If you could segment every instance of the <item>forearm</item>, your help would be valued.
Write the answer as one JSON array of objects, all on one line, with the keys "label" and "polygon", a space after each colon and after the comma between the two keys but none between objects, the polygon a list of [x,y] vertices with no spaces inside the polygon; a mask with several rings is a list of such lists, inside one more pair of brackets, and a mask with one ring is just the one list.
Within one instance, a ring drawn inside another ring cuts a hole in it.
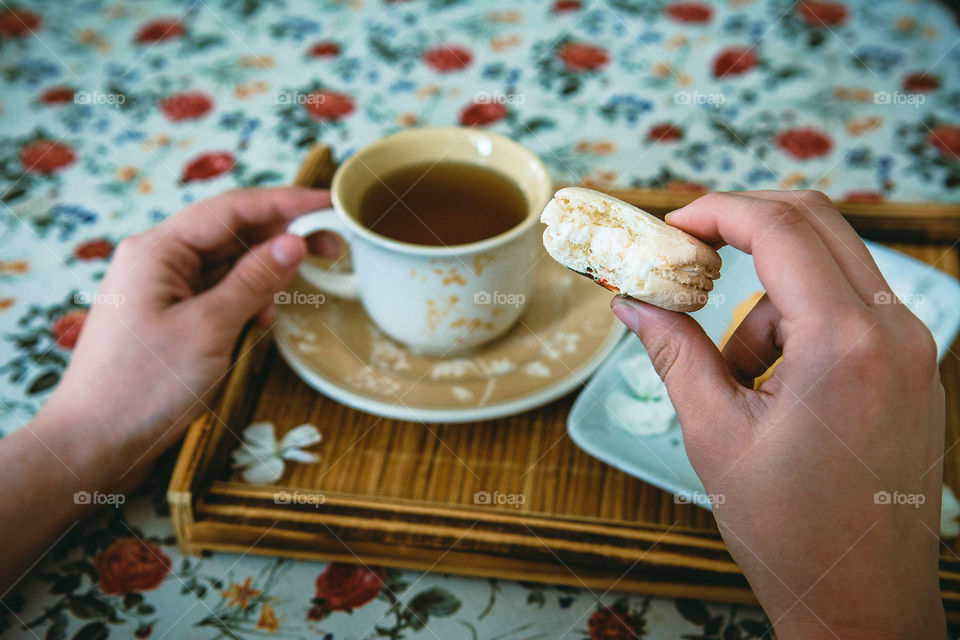
[{"label": "forearm", "polygon": [[34,420],[0,441],[0,539],[4,543],[0,558],[0,596],[5,595],[63,534],[98,506],[95,496],[102,497],[108,490],[110,471],[94,429],[56,411],[54,407],[45,407]]}]

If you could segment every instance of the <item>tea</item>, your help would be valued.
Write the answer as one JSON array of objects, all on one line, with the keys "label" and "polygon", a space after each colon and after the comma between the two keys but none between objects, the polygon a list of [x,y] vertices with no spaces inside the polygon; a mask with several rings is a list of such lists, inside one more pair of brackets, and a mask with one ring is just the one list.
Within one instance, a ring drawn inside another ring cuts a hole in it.
[{"label": "tea", "polygon": [[528,206],[524,193],[512,179],[493,169],[470,163],[441,162],[409,165],[382,176],[362,195],[358,213],[360,222],[372,231],[392,239],[412,244],[441,246],[467,244],[499,235],[520,223],[527,216]]}]

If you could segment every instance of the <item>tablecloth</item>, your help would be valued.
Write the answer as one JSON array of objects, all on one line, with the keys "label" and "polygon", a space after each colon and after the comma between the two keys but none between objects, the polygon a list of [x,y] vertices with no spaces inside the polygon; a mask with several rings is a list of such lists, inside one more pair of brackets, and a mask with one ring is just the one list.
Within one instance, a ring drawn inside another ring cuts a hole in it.
[{"label": "tablecloth", "polygon": [[[423,124],[464,124],[507,134],[539,153],[559,181],[672,189],[818,188],[834,196],[866,200],[955,200],[960,173],[960,31],[950,11],[932,1],[813,2],[732,0],[722,3],[609,0],[510,2],[348,0],[320,3],[268,0],[112,3],[100,0],[19,2],[0,6],[0,431],[8,434],[31,418],[62,373],[113,248],[124,236],[146,229],[191,202],[231,187],[289,183],[307,147],[318,140],[332,145],[338,159],[384,134]],[[0,607],[0,635],[6,638],[459,638],[511,640],[539,638],[757,638],[767,632],[767,621],[757,608],[510,582],[228,554],[183,558],[176,550],[164,498],[170,456],[142,491],[70,531]]]}]

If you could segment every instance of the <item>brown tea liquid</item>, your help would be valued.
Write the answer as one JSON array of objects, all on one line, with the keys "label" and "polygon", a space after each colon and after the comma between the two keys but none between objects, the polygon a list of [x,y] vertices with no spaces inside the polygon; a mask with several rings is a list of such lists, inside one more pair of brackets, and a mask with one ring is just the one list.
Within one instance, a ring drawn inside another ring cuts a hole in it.
[{"label": "brown tea liquid", "polygon": [[527,216],[528,206],[524,194],[513,180],[496,170],[470,163],[442,162],[411,165],[382,176],[361,196],[358,221],[374,232],[392,239],[413,244],[440,246],[472,243],[498,235],[519,224]]}]

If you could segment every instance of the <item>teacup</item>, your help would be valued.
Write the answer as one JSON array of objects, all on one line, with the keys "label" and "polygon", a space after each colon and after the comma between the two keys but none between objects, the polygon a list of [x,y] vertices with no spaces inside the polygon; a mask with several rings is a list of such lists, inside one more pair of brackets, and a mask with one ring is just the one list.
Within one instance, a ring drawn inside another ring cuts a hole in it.
[{"label": "teacup", "polygon": [[[503,334],[520,319],[533,290],[535,264],[539,254],[539,213],[553,194],[548,170],[535,154],[505,137],[481,130],[453,127],[430,127],[406,130],[378,140],[353,154],[337,169],[331,187],[333,208],[303,215],[290,224],[289,231],[305,237],[321,230],[339,233],[351,247],[352,273],[326,271],[306,262],[300,268],[300,275],[319,290],[337,297],[359,299],[369,317],[385,334],[419,352],[438,355],[471,349]],[[496,170],[512,179],[526,198],[526,215],[516,225],[497,235],[467,244],[445,246],[412,244],[380,235],[361,223],[358,216],[362,196],[381,177],[404,167],[444,161],[471,164]]]}]

